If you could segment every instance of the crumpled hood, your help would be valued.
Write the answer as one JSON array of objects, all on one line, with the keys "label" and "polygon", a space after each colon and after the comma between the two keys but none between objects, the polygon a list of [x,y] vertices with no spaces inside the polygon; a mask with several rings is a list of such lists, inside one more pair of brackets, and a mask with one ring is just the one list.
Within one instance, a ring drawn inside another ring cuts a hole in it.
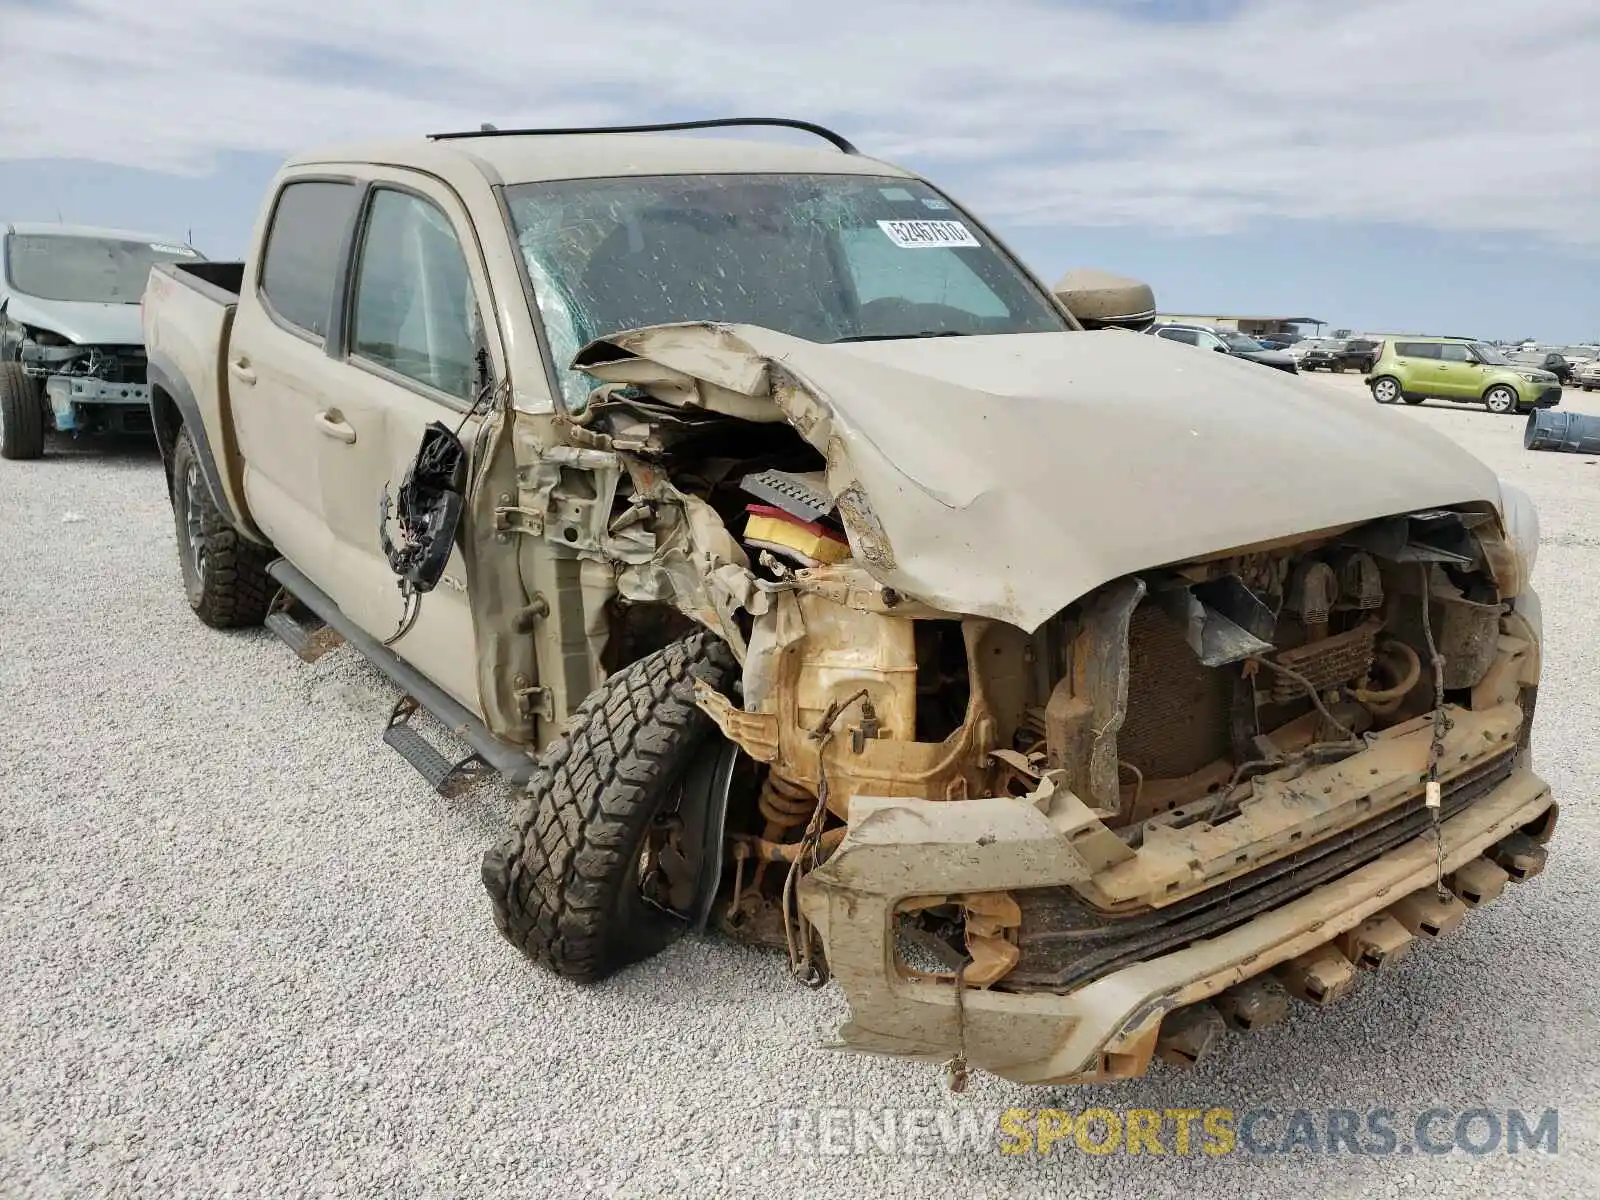
[{"label": "crumpled hood", "polygon": [[[1132,572],[1266,541],[1433,506],[1500,501],[1497,479],[1485,465],[1444,437],[1399,413],[1256,364],[1120,331],[945,338],[820,345],[755,326],[670,325],[614,335],[585,349],[576,361],[597,378],[630,379],[663,399],[727,410],[748,405],[787,377],[823,404],[890,549],[890,563],[866,564],[882,582],[946,610],[994,617],[1031,630],[1084,593]],[[686,398],[684,377],[713,386]],[[651,384],[650,362],[677,381]]]},{"label": "crumpled hood", "polygon": [[18,293],[10,293],[10,303],[5,313],[9,319],[58,334],[77,344],[88,345],[143,345],[139,304],[117,304],[43,300]]}]

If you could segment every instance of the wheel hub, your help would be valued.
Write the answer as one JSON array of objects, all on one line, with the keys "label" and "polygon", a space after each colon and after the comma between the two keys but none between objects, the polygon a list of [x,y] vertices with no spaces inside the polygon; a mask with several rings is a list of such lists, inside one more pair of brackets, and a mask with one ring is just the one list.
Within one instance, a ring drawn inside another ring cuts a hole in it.
[{"label": "wheel hub", "polygon": [[197,463],[191,460],[186,464],[182,486],[182,500],[180,516],[180,535],[183,539],[183,549],[187,591],[192,602],[198,602],[202,586],[205,562],[205,541],[202,516],[205,497],[203,491],[204,485]]}]

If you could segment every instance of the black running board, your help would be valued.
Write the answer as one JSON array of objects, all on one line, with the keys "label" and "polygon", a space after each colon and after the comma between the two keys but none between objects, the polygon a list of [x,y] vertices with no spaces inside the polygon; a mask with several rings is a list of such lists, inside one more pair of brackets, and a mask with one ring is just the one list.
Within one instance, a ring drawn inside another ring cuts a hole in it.
[{"label": "black running board", "polygon": [[264,621],[265,627],[279,638],[304,662],[313,663],[346,640],[340,633],[312,614],[308,621],[301,616],[309,611],[297,603],[291,592],[284,590]]},{"label": "black running board", "polygon": [[481,754],[474,752],[464,757],[453,760],[444,755],[409,722],[421,706],[415,698],[407,693],[396,702],[381,739],[399,754],[441,795],[451,795],[457,786],[474,781],[486,772],[492,770]]},{"label": "black running board", "polygon": [[[495,737],[477,717],[381,642],[354,624],[332,600],[287,560],[279,558],[267,567],[268,574],[405,693],[475,751],[474,755],[454,765],[393,714],[383,740],[402,754],[437,789],[461,772],[468,772],[471,759],[479,759],[514,785],[526,783],[536,765],[528,753]],[[432,777],[440,771],[439,762],[450,768],[436,783]],[[433,757],[429,758],[415,745],[418,741]]]}]

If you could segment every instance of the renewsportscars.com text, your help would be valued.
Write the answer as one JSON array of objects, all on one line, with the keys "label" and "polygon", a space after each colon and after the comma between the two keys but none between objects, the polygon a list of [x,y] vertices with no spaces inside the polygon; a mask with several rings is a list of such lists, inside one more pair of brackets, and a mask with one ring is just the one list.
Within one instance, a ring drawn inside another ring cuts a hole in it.
[{"label": "renewsportscars.com text", "polygon": [[1113,1154],[1200,1156],[1300,1154],[1409,1155],[1559,1153],[1559,1110],[1430,1107],[1409,1113],[1392,1110],[1239,1108],[1216,1106],[1207,1108],[879,1109],[824,1108],[780,1110],[774,1132],[783,1153],[834,1156],[888,1155],[903,1156],[997,1152],[1004,1155]]}]

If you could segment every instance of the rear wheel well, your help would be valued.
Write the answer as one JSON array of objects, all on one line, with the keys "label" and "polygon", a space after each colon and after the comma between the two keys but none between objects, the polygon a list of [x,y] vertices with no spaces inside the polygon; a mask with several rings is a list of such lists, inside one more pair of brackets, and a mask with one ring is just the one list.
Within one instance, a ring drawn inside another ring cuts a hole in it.
[{"label": "rear wheel well", "polygon": [[153,427],[160,452],[170,501],[172,495],[173,479],[173,464],[176,445],[183,428],[183,418],[175,402],[169,394],[157,385],[151,385],[149,401]]}]

